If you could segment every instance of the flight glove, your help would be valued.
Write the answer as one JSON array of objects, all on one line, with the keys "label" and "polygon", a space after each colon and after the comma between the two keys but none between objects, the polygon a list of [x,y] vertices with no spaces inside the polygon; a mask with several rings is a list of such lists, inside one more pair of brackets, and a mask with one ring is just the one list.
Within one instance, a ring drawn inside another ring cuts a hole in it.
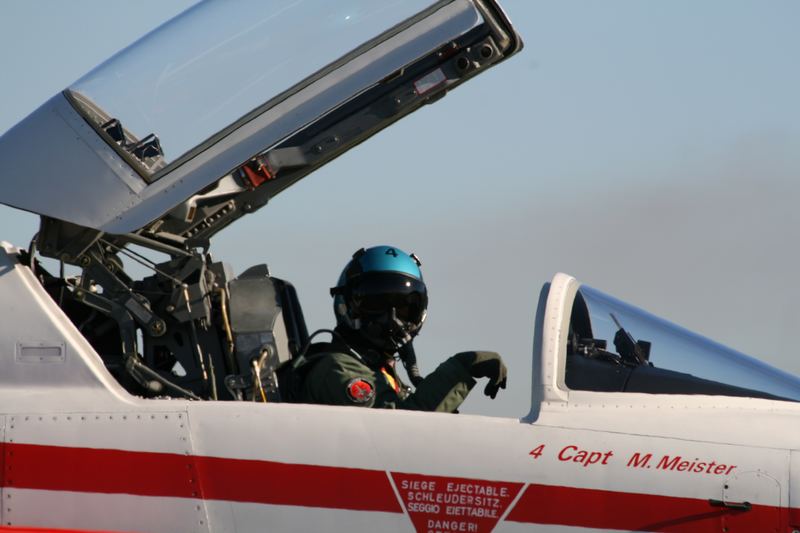
[{"label": "flight glove", "polygon": [[501,388],[505,390],[507,379],[507,369],[500,355],[494,352],[486,351],[470,351],[456,354],[453,358],[460,362],[474,378],[486,377],[490,379],[484,390],[484,394],[494,399]]}]

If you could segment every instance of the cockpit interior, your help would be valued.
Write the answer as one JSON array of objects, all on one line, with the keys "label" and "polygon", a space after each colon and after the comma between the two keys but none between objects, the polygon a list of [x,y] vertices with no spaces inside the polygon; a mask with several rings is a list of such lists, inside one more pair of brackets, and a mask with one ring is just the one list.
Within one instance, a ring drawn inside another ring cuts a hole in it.
[{"label": "cockpit interior", "polygon": [[800,381],[795,377],[636,308],[583,284],[576,292],[571,309],[566,352],[565,385],[572,390],[661,394],[715,395],[798,401],[800,397]]}]

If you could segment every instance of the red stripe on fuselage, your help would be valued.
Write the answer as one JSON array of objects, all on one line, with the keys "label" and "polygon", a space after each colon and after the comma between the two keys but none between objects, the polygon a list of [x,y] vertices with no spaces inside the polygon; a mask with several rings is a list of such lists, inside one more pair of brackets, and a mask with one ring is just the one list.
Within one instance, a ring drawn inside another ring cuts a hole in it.
[{"label": "red stripe on fuselage", "polygon": [[195,461],[201,481],[203,497],[207,499],[246,502],[356,510],[401,513],[402,511],[385,472],[372,470],[283,463],[198,456]]},{"label": "red stripe on fuselage", "polygon": [[517,522],[608,529],[662,532],[714,532],[725,531],[724,527],[735,526],[735,531],[777,531],[781,518],[786,519],[787,513],[782,517],[778,507],[755,505],[748,511],[712,507],[708,500],[568,487],[531,484],[525,491],[506,519]]},{"label": "red stripe on fuselage", "polygon": [[108,531],[96,529],[54,529],[50,527],[22,527],[0,526],[0,533],[122,533],[118,531]]},{"label": "red stripe on fuselage", "polygon": [[350,468],[292,464],[264,461],[182,455],[163,453],[5,443],[4,487],[97,493],[118,493],[148,496],[213,499],[217,500],[369,511],[402,512],[385,472]]},{"label": "red stripe on fuselage", "polygon": [[193,456],[162,453],[36,445],[29,444],[5,443],[5,461],[3,485],[7,487],[62,491],[109,493],[123,493],[147,496],[197,497],[196,479],[193,475]]},{"label": "red stripe on fuselage", "polygon": [[[5,443],[2,486],[9,488],[187,498],[365,511],[403,512],[385,471],[163,453]],[[506,519],[514,522],[609,529],[680,532],[720,531],[722,527],[734,526],[737,531],[767,531],[780,524],[785,527],[793,510],[755,504],[746,512],[712,507],[707,500],[534,484],[528,485]]]}]

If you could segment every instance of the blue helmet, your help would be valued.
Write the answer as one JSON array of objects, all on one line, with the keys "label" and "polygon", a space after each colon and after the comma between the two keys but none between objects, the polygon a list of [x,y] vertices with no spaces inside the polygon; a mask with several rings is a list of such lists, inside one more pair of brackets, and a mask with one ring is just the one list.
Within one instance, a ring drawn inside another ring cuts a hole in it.
[{"label": "blue helmet", "polygon": [[426,317],[428,298],[418,259],[413,255],[391,246],[376,246],[357,251],[342,271],[336,286],[331,289],[331,294],[334,298],[334,311],[338,325],[355,331],[373,347],[388,353],[393,353],[406,344],[419,332]]}]

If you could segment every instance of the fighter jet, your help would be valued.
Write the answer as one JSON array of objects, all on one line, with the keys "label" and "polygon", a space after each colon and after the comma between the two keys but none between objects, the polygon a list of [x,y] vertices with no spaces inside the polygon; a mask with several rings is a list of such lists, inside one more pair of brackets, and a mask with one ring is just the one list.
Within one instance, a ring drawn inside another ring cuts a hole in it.
[{"label": "fighter jet", "polygon": [[799,466],[800,380],[558,274],[540,292],[534,335],[531,411],[520,419],[314,405],[292,402],[282,378],[310,341],[295,286],[258,264],[238,274],[211,254],[218,231],[280,199],[279,193],[376,133],[523,49],[521,39],[495,0],[318,1],[313,18],[298,2],[245,2],[234,11],[227,2],[211,0],[198,4],[111,58],[48,101],[0,138],[0,202],[40,215],[40,228],[26,249],[5,242],[0,251],[0,290],[7,309],[0,327],[0,391],[3,453],[0,518],[4,525],[123,531],[499,531],[785,531],[800,527]]}]

